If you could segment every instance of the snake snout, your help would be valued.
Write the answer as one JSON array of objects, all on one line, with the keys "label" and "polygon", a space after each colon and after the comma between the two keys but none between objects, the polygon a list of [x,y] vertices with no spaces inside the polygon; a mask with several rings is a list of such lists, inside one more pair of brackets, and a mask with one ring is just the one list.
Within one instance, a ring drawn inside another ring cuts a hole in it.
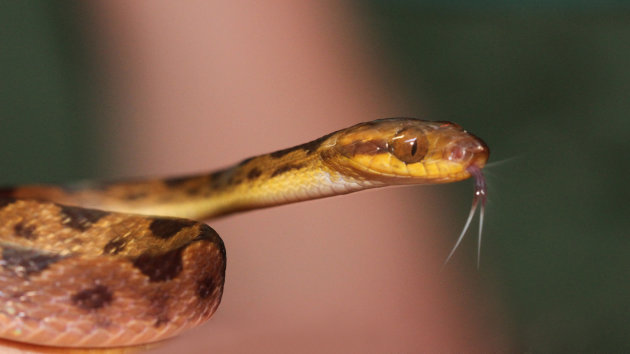
[{"label": "snake snout", "polygon": [[477,166],[478,168],[482,168],[488,160],[490,151],[486,143],[482,140],[468,133],[463,137],[453,142],[448,148],[447,155],[448,160],[465,164],[469,166]]}]

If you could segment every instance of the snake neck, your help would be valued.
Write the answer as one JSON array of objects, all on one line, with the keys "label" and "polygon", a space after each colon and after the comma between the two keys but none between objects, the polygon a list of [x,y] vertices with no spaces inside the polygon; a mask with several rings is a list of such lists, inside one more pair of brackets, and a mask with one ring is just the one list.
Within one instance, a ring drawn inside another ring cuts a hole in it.
[{"label": "snake neck", "polygon": [[12,197],[53,201],[57,203],[122,212],[152,215],[164,215],[196,219],[209,219],[237,212],[353,192],[362,189],[373,187],[370,183],[359,178],[342,174],[329,163],[327,157],[312,147],[312,142],[301,146],[247,159],[234,166],[209,173],[164,179],[156,179],[103,183],[79,183],[61,187],[55,186],[29,186],[17,188],[4,194]]},{"label": "snake neck", "polygon": [[[268,207],[347,193],[366,188],[359,179],[343,175],[331,167],[319,153],[309,153],[305,151],[296,151],[289,154],[278,152],[248,159],[234,166],[203,175],[169,179],[160,182],[165,186],[161,194],[167,199],[172,196],[173,202],[166,201],[164,205],[169,215],[200,219],[207,219],[244,211]],[[152,201],[146,207],[152,210],[141,210],[142,213],[162,214],[160,202]]]}]

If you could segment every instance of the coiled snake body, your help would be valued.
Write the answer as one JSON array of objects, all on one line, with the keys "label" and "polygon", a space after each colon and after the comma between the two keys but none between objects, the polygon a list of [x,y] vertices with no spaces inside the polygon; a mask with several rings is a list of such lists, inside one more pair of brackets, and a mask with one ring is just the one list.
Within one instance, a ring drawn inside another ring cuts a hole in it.
[{"label": "coiled snake body", "polygon": [[0,189],[0,338],[52,346],[98,347],[132,345],[168,338],[205,321],[214,313],[220,303],[225,276],[226,254],[222,240],[209,226],[194,221],[246,210],[353,192],[364,189],[397,184],[424,184],[453,182],[475,176],[478,180],[474,203],[485,198],[485,186],[481,173],[490,152],[484,142],[452,123],[424,121],[406,118],[391,118],[364,123],[332,133],[306,144],[245,160],[235,166],[208,174],[174,178],[105,183],[88,183],[60,186],[27,186]]}]

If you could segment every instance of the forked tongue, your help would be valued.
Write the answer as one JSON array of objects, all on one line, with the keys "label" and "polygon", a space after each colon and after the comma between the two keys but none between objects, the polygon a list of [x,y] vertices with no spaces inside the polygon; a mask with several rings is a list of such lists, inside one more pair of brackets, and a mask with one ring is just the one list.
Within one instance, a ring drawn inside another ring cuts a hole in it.
[{"label": "forked tongue", "polygon": [[479,270],[482,233],[485,207],[487,196],[487,190],[486,181],[482,173],[482,169],[475,165],[471,165],[466,169],[475,179],[474,190],[474,194],[471,208],[464,227],[459,236],[454,246],[443,264],[447,264],[460,244],[470,225],[475,214],[478,205],[481,204],[480,210],[478,238],[477,255],[477,267]]}]

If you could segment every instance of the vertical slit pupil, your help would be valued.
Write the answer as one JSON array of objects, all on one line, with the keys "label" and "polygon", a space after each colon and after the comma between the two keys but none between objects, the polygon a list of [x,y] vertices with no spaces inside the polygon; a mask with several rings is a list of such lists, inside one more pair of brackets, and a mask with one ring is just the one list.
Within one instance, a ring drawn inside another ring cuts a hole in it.
[{"label": "vertical slit pupil", "polygon": [[413,157],[417,152],[417,142],[418,141],[414,140],[412,141],[411,154]]}]

